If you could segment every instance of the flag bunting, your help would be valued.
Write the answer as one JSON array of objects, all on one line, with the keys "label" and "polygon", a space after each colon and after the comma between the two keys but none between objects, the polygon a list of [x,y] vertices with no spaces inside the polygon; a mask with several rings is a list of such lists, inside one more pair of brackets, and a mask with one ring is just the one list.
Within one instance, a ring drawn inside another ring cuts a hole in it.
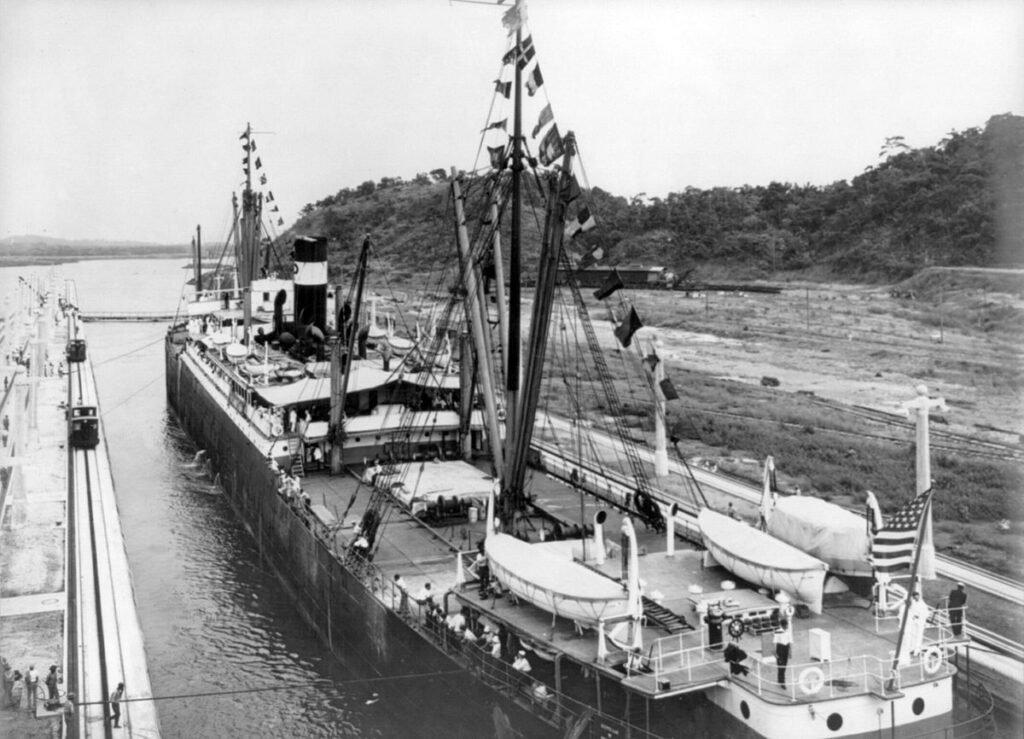
[{"label": "flag bunting", "polygon": [[506,130],[507,118],[493,123],[485,127],[482,131],[483,132],[494,129]]},{"label": "flag bunting", "polygon": [[545,135],[541,141],[539,155],[540,160],[543,165],[548,166],[558,159],[564,152],[564,148],[557,124],[554,124]]},{"label": "flag bunting", "polygon": [[505,168],[505,146],[498,146],[496,147],[487,147],[489,154],[491,166],[497,170],[501,170]]},{"label": "flag bunting", "polygon": [[534,96],[537,91],[543,84],[543,77],[538,63],[534,68],[530,76],[527,80],[526,84],[529,96]]},{"label": "flag bunting", "polygon": [[679,398],[678,392],[676,390],[670,379],[666,377],[658,384],[666,401],[675,400]]},{"label": "flag bunting", "polygon": [[542,128],[553,120],[553,113],[550,104],[547,104],[542,110],[539,116],[537,124],[533,127],[531,138],[535,139]]},{"label": "flag bunting", "polygon": [[535,55],[535,48],[532,44],[532,36],[528,46],[525,41],[517,63],[520,70],[524,70]]},{"label": "flag bunting", "polygon": [[644,326],[634,307],[631,307],[628,315],[624,321],[614,329],[614,333],[624,348],[628,348],[636,332]]},{"label": "flag bunting", "polygon": [[597,246],[582,257],[579,263],[579,268],[586,268],[600,261],[604,256],[603,247]]},{"label": "flag bunting", "polygon": [[616,268],[612,270],[600,288],[594,291],[594,297],[599,300],[604,300],[618,290],[625,286]]},{"label": "flag bunting", "polygon": [[588,207],[584,206],[579,209],[576,219],[566,224],[565,231],[565,235],[571,238],[579,234],[590,230],[596,227],[596,222]]},{"label": "flag bunting", "polygon": [[511,88],[512,84],[511,81],[507,82],[504,82],[500,80],[495,80],[495,88],[496,92],[500,93],[504,98],[508,99],[510,96]]}]

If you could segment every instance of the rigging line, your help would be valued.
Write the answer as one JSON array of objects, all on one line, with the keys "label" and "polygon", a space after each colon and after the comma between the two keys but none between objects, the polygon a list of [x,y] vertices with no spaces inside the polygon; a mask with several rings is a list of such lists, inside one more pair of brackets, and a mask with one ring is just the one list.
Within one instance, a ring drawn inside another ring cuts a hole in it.
[{"label": "rigging line", "polygon": [[104,360],[104,361],[93,364],[94,369],[114,361],[125,357],[161,342],[165,340],[165,336],[159,336],[156,340],[139,346],[120,355]]},{"label": "rigging line", "polygon": [[[248,694],[288,690],[294,690],[357,684],[380,683],[401,680],[439,677],[450,675],[463,674],[462,670],[447,670],[416,674],[363,678],[356,678],[345,680],[320,679],[270,686],[243,688],[233,690],[209,691],[134,698],[122,698],[120,703],[152,702],[193,698]],[[110,701],[75,702],[74,706],[104,705]]]},{"label": "rigging line", "polygon": [[124,405],[128,401],[136,396],[163,378],[163,374],[157,376],[152,380],[122,400],[111,408],[105,409],[100,418],[106,418],[110,413]]}]

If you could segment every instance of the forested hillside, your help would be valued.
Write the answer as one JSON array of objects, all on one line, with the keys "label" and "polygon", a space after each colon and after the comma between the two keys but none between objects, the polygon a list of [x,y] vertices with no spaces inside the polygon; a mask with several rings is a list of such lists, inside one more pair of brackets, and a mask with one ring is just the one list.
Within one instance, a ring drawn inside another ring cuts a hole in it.
[{"label": "forested hillside", "polygon": [[[773,182],[766,186],[691,188],[659,198],[640,193],[627,198],[594,187],[586,194],[599,227],[583,236],[589,248],[600,247],[606,264],[664,265],[674,270],[727,268],[739,277],[769,277],[796,272],[859,280],[901,279],[927,266],[1019,266],[1024,259],[1024,117],[1007,114],[992,117],[984,127],[951,132],[934,146],[911,150],[898,135],[883,142],[878,161],[850,179],[820,186]],[[451,220],[445,218],[446,170],[438,169],[409,181],[391,177],[346,189],[304,208],[293,232],[327,234],[333,249],[351,249],[366,233],[373,234],[378,253],[412,272],[451,250]]]}]

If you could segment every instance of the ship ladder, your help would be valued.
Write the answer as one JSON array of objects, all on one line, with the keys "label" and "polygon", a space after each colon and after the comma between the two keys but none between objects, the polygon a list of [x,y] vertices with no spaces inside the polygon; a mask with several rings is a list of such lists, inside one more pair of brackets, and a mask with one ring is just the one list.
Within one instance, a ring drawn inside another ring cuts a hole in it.
[{"label": "ship ladder", "polygon": [[305,477],[305,471],[304,463],[300,440],[294,436],[288,439],[289,452],[291,459],[291,475],[298,477]]},{"label": "ship ladder", "polygon": [[674,634],[689,630],[693,630],[693,626],[688,623],[683,617],[673,612],[644,595],[642,599],[644,615],[649,623],[654,623],[664,629],[670,634]]}]

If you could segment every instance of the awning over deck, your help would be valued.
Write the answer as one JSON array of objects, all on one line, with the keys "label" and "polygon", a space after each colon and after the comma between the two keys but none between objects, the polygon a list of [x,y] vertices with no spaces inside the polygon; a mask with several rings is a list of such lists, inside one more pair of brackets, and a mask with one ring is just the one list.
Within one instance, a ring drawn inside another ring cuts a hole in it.
[{"label": "awning over deck", "polygon": [[[393,371],[387,372],[369,363],[355,365],[350,373],[347,389],[349,394],[373,390],[401,382],[420,386],[429,389],[457,390],[459,386],[459,377],[455,375],[426,373],[405,373]],[[254,387],[256,394],[271,406],[283,407],[306,403],[330,400],[330,377],[305,377],[288,384],[272,384]]]}]

